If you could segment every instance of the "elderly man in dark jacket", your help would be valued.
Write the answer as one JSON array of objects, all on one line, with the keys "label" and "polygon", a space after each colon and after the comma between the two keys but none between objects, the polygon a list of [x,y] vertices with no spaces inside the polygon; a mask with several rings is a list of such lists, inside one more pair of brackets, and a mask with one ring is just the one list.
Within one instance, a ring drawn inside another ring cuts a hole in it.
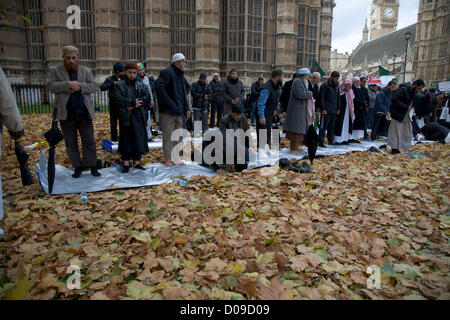
[{"label": "elderly man in dark jacket", "polygon": [[386,138],[390,122],[387,118],[391,103],[391,98],[393,93],[398,89],[398,85],[397,81],[393,80],[388,83],[386,87],[381,90],[376,97],[374,108],[374,123],[372,131],[371,136],[372,141],[374,141],[380,136],[385,136]]},{"label": "elderly man in dark jacket", "polygon": [[[156,83],[156,90],[159,107],[160,117],[160,122],[163,133],[163,148],[165,164],[166,167],[171,167],[175,164],[183,164],[177,159],[173,159],[172,152],[178,141],[172,141],[171,136],[174,131],[183,128],[185,117],[188,121],[191,116],[192,111],[189,106],[188,97],[189,86],[184,75],[187,63],[185,56],[181,53],[177,53],[172,58],[172,65],[166,69],[160,72],[160,76]],[[179,158],[175,154],[174,158]]]},{"label": "elderly man in dark jacket", "polygon": [[131,165],[131,161],[133,161],[133,167],[142,170],[146,170],[141,164],[142,154],[149,151],[148,144],[148,137],[146,127],[145,106],[149,103],[150,95],[148,87],[142,82],[137,80],[137,66],[134,64],[128,64],[126,67],[126,79],[117,83],[114,90],[114,98],[117,102],[120,108],[119,123],[120,127],[119,150],[122,156],[122,160],[124,161],[122,173],[128,173]]},{"label": "elderly man in dark jacket", "polygon": [[198,81],[192,84],[191,94],[193,101],[194,121],[202,121],[202,131],[205,132],[208,130],[208,125],[209,103],[209,98],[211,94],[211,89],[207,81],[207,74],[203,72],[200,75],[200,76]]},{"label": "elderly man in dark jacket", "polygon": [[104,82],[100,87],[101,91],[108,91],[109,105],[110,122],[111,134],[111,141],[118,141],[118,134],[117,125],[119,118],[119,110],[120,108],[114,100],[113,95],[114,87],[116,83],[123,79],[124,66],[120,63],[116,63],[113,67],[114,74],[106,78]]},{"label": "elderly man in dark jacket", "polygon": [[233,104],[240,104],[243,108],[245,96],[245,91],[243,83],[239,80],[237,70],[232,70],[229,75],[228,79],[224,83],[224,94],[223,94],[225,102],[224,114],[227,114],[231,112],[231,108]]},{"label": "elderly man in dark jacket", "polygon": [[409,112],[412,107],[412,102],[417,93],[421,91],[425,85],[425,82],[421,79],[415,81],[412,85],[408,83],[400,85],[400,88],[392,95],[390,112],[392,119],[388,135],[388,144],[392,149],[392,154],[399,154],[401,150],[408,150],[411,148],[413,137],[413,130],[411,121],[409,117]]},{"label": "elderly man in dark jacket", "polygon": [[[221,119],[223,118],[224,104],[223,89],[223,84],[220,80],[220,76],[217,72],[213,75],[213,79],[210,83],[211,93],[209,100],[211,103],[211,111],[210,126],[211,128],[218,127]],[[216,112],[217,114],[217,121],[216,118]]]},{"label": "elderly man in dark jacket", "polygon": [[325,148],[324,142],[325,134],[327,131],[328,141],[330,145],[335,145],[334,140],[334,135],[336,119],[340,109],[340,104],[339,81],[340,75],[338,71],[333,71],[330,77],[326,83],[322,84],[319,93],[319,104],[321,107],[322,117],[321,115],[320,137],[320,147]]}]

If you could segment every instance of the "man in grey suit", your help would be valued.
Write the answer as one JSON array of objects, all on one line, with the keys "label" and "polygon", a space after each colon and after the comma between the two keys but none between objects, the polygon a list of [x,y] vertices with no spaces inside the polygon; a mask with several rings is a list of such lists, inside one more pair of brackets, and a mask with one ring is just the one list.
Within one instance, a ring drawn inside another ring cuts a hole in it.
[{"label": "man in grey suit", "polygon": [[[49,91],[55,95],[54,107],[57,109],[57,118],[60,122],[65,141],[67,154],[72,165],[75,169],[73,176],[75,178],[80,178],[83,168],[90,168],[92,176],[99,177],[100,175],[96,167],[97,160],[96,151],[96,144],[94,136],[93,120],[95,117],[95,112],[91,95],[100,89],[95,81],[91,70],[85,66],[79,65],[79,50],[73,46],[67,46],[63,48],[63,57],[64,63],[53,67],[50,69],[48,81]],[[78,144],[77,132],[80,132],[82,142],[83,156],[83,160],[81,160]]]}]

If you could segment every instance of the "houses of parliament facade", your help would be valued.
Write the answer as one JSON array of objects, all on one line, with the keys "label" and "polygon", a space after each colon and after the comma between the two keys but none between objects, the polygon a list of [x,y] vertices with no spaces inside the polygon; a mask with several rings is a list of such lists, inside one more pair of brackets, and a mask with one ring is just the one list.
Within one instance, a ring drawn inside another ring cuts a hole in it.
[{"label": "houses of parliament facade", "polygon": [[[311,67],[316,59],[325,72],[329,71],[334,0],[39,0],[5,0],[10,22],[0,22],[0,65],[12,81],[29,82],[45,81],[48,68],[61,62],[61,48],[71,43],[80,49],[81,63],[91,68],[99,81],[112,73],[112,65],[117,62],[144,62],[149,73],[157,77],[160,70],[168,66],[172,53],[183,52],[188,60],[187,79],[193,82],[200,72],[219,72],[223,78],[232,68],[238,70],[240,77],[247,85],[260,76],[268,78],[273,68],[281,68],[287,75],[301,67]],[[67,7],[77,5],[81,10],[81,29],[70,30],[67,26]],[[17,14],[29,17],[29,22],[15,18]]]}]

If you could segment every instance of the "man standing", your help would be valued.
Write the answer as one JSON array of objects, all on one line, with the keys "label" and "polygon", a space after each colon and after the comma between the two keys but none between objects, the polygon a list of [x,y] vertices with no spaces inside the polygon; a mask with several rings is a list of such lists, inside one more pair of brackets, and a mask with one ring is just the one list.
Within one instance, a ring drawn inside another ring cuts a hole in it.
[{"label": "man standing", "polygon": [[421,94],[416,97],[413,102],[413,106],[415,110],[415,115],[416,113],[415,120],[420,130],[425,126],[425,124],[429,123],[431,119],[434,112],[435,106],[437,104],[435,101],[436,94],[436,90],[432,88],[428,93]]},{"label": "man standing", "polygon": [[[18,140],[24,135],[24,129],[21,117],[18,109],[16,100],[9,81],[8,80],[1,67],[0,68],[0,158],[1,160],[2,146],[2,135],[3,125],[5,125],[10,135],[13,139]],[[3,203],[2,190],[1,175],[0,177],[0,222],[3,218]],[[3,236],[3,229],[0,228],[0,240]]]},{"label": "man standing", "polygon": [[116,63],[113,67],[114,74],[107,78],[104,82],[100,87],[101,91],[105,91],[108,90],[109,106],[110,121],[111,133],[111,141],[118,141],[118,134],[117,125],[119,118],[119,107],[114,100],[113,96],[114,86],[122,79],[124,70],[124,66],[120,63]]},{"label": "man standing", "polygon": [[365,125],[366,121],[365,120],[366,108],[368,107],[368,103],[364,92],[362,87],[360,77],[353,77],[353,84],[352,89],[354,93],[355,98],[354,99],[354,107],[355,119],[353,124],[353,128],[352,139],[348,142],[353,143],[358,143],[364,138],[366,126]]},{"label": "man standing", "polygon": [[181,53],[177,53],[171,58],[172,65],[160,72],[160,76],[156,83],[156,92],[159,105],[160,121],[163,133],[163,146],[165,165],[167,167],[171,167],[175,164],[183,164],[180,162],[172,159],[172,152],[177,142],[171,139],[172,132],[183,127],[184,116],[188,121],[191,116],[192,110],[190,109],[187,96],[188,92],[188,84],[184,75],[187,63],[185,56]]},{"label": "man standing", "polygon": [[361,90],[365,107],[363,111],[364,117],[364,139],[367,140],[369,139],[368,132],[367,133],[368,125],[368,115],[370,106],[369,91],[367,87],[367,81],[368,83],[367,77],[363,76],[361,79]]},{"label": "man standing", "polygon": [[146,120],[144,108],[149,102],[150,96],[148,87],[141,81],[137,80],[137,66],[134,64],[128,64],[125,68],[126,74],[126,79],[121,81],[115,86],[114,97],[120,108],[120,127],[119,150],[122,156],[122,160],[124,161],[122,173],[128,173],[131,165],[131,161],[133,161],[132,166],[137,169],[146,170],[141,164],[142,154],[149,151],[148,144],[148,137],[146,127]]},{"label": "man standing", "polygon": [[211,89],[207,81],[207,73],[202,72],[197,82],[193,83],[191,91],[193,102],[194,121],[202,121],[202,130],[204,134],[208,129],[209,98],[211,94]]},{"label": "man standing", "polygon": [[376,100],[374,108],[374,123],[371,135],[371,140],[374,141],[380,136],[385,136],[386,138],[390,122],[387,118],[391,103],[391,99],[392,95],[398,88],[398,84],[395,78],[394,80],[390,81],[387,86],[380,91],[376,97]]},{"label": "man standing", "polygon": [[159,118],[157,102],[156,96],[155,83],[155,78],[152,76],[150,76],[149,79],[151,89],[151,93],[153,98],[153,109],[152,107],[151,112],[152,120],[153,118],[158,125],[159,123]]},{"label": "man standing", "polygon": [[413,132],[412,123],[409,116],[409,113],[412,107],[412,102],[415,96],[422,90],[426,83],[421,79],[415,81],[412,85],[408,83],[400,85],[399,89],[392,94],[392,102],[390,110],[392,121],[389,129],[388,138],[388,144],[392,150],[392,154],[399,154],[401,150],[408,150],[411,148],[413,137]]},{"label": "man standing", "polygon": [[369,111],[367,115],[367,128],[369,129],[373,129],[374,119],[374,109],[377,95],[379,92],[379,87],[375,84],[370,84],[369,87],[368,96],[369,94]]},{"label": "man standing", "polygon": [[151,109],[153,109],[154,101],[154,100],[151,87],[149,78],[146,74],[144,64],[142,63],[137,63],[137,78],[136,80],[141,82],[147,87],[149,94],[149,98],[147,103],[142,107],[145,115],[147,135],[148,137],[148,141],[152,141],[152,124]]},{"label": "man standing", "polygon": [[312,72],[309,82],[308,90],[312,92],[313,96],[313,98],[315,101],[315,111],[320,113],[320,109],[319,96],[319,84],[321,80],[321,76],[320,73],[316,72],[314,72],[313,74]]},{"label": "man standing", "polygon": [[293,83],[297,76],[297,72],[293,74],[292,79],[293,80],[288,81],[284,84],[280,98],[281,112],[287,112],[288,108],[291,91]]},{"label": "man standing", "polygon": [[[223,89],[223,84],[220,80],[220,75],[214,72],[213,79],[210,83],[211,92],[211,96],[208,98],[211,103],[211,111],[210,128],[219,127],[220,122],[223,117],[224,106]],[[216,119],[216,112],[217,114],[217,122]]]},{"label": "man standing", "polygon": [[[282,70],[277,69],[272,71],[271,78],[263,87],[261,91],[260,96],[257,102],[256,115],[256,126],[258,143],[258,149],[262,148],[271,143],[272,132],[272,123],[274,115],[278,108],[281,92],[282,78],[283,74]],[[263,134],[264,130],[266,130],[266,134]],[[259,137],[261,133],[264,137]]]},{"label": "man standing", "polygon": [[250,99],[249,101],[251,105],[251,122],[252,126],[255,126],[255,115],[256,105],[260,95],[262,89],[264,84],[264,79],[260,77],[257,81],[252,84],[251,88]]},{"label": "man standing", "polygon": [[320,138],[320,147],[325,148],[324,142],[325,134],[327,131],[328,141],[329,145],[335,145],[334,140],[334,135],[336,119],[338,112],[340,109],[340,102],[339,83],[338,83],[340,76],[339,72],[333,71],[330,77],[327,82],[322,85],[319,92],[319,103],[321,107],[322,117],[321,121]]},{"label": "man standing", "polygon": [[230,73],[227,79],[224,84],[224,94],[223,94],[225,102],[225,106],[224,113],[225,115],[231,112],[231,108],[233,104],[238,104],[243,107],[245,96],[245,91],[243,83],[239,80],[237,71],[233,69]]},{"label": "man standing", "polygon": [[[63,48],[63,57],[64,63],[51,68],[49,72],[49,79],[48,83],[50,93],[55,94],[55,101],[54,106],[57,110],[57,118],[60,122],[66,146],[66,150],[70,161],[75,170],[73,177],[78,179],[81,175],[83,167],[87,167],[91,168],[91,174],[96,177],[101,176],[96,167],[97,160],[96,151],[96,142],[94,136],[93,120],[95,117],[95,113],[91,95],[100,89],[95,81],[91,70],[85,66],[79,65],[79,50],[73,46],[67,46]],[[82,140],[83,158],[82,162],[78,146],[78,141],[77,132],[79,132]]]}]

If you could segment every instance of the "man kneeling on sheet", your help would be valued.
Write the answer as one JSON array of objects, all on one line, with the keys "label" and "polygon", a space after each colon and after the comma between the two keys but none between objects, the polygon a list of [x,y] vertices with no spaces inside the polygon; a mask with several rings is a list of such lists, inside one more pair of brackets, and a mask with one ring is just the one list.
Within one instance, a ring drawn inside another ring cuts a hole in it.
[{"label": "man kneeling on sheet", "polygon": [[[220,120],[220,130],[209,131],[208,134],[212,134],[212,138],[210,142],[208,138],[204,139],[202,146],[202,165],[211,167],[219,173],[224,174],[226,169],[227,170],[240,172],[248,168],[249,160],[249,152],[256,153],[255,149],[251,147],[253,142],[250,134],[249,127],[246,117],[242,115],[244,109],[239,105],[232,105],[232,111]],[[220,133],[223,139],[223,143],[219,144],[215,142],[215,137],[214,133]],[[237,130],[241,130],[244,135],[244,145],[242,145],[242,141],[238,136]],[[223,158],[216,162],[216,155],[218,155],[222,153]],[[228,143],[227,141],[227,134],[233,134],[233,136]],[[241,154],[243,150],[245,154]],[[214,159],[209,159],[210,156]],[[211,145],[214,143],[214,147]]]},{"label": "man kneeling on sheet", "polygon": [[146,120],[143,107],[149,103],[150,94],[148,89],[145,84],[137,80],[137,68],[136,64],[128,64],[125,69],[126,71],[126,79],[118,82],[115,87],[114,94],[115,101],[120,105],[119,122],[120,126],[119,147],[119,151],[122,156],[122,160],[124,161],[122,173],[128,173],[132,162],[132,166],[137,169],[146,170],[141,164],[142,154],[149,151],[148,144],[148,137],[146,127]]}]

